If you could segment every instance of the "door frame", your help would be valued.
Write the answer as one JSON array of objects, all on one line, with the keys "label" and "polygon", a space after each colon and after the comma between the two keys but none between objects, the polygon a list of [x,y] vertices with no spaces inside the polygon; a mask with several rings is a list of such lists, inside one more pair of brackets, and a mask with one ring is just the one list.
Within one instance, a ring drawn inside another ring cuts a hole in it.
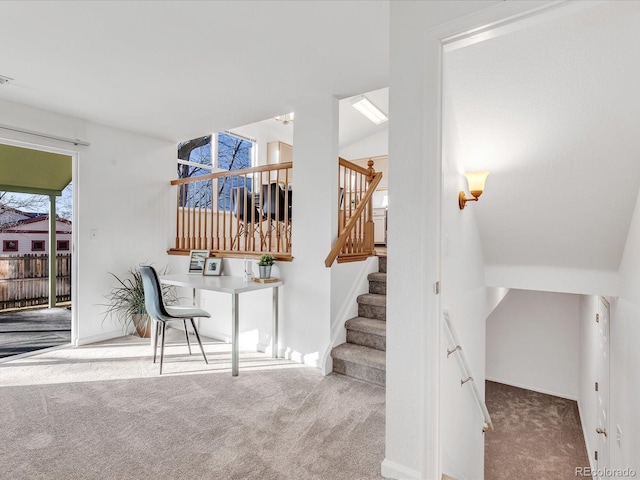
[{"label": "door frame", "polygon": [[[78,269],[78,261],[77,248],[78,244],[79,218],[77,204],[78,206],[78,168],[79,152],[74,150],[70,150],[3,137],[0,137],[0,144],[4,144],[28,149],[60,154],[70,156],[72,164],[72,231],[71,235],[72,239],[71,262],[71,334],[70,345],[78,345],[78,298],[77,291]],[[19,357],[42,353],[47,351],[65,347],[70,344],[65,344],[60,346],[37,350],[33,352],[24,353]]]},{"label": "door frame", "polygon": [[[611,309],[610,302],[604,297],[598,296],[598,305],[597,342],[596,349],[597,354],[596,373],[596,380],[598,383],[598,388],[595,393],[596,397],[596,416],[595,420],[596,428],[604,428],[606,435],[596,433],[596,442],[595,449],[598,453],[598,459],[594,461],[597,473],[609,468],[610,462],[611,431],[610,426],[610,353],[611,349],[610,345],[611,339],[610,335]],[[607,328],[603,335],[606,337],[606,349],[603,360],[601,341],[603,333],[603,328]],[[603,423],[601,415],[602,410],[600,402],[602,398],[606,410]],[[606,327],[603,318],[605,313],[607,318]],[[595,478],[606,478],[599,475]]]}]

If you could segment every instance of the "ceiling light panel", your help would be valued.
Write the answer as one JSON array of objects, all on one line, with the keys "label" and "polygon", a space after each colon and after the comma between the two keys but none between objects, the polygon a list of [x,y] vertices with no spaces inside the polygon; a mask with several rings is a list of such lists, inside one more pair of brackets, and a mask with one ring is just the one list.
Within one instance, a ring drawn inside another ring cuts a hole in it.
[{"label": "ceiling light panel", "polygon": [[358,96],[351,101],[351,105],[362,114],[372,122],[376,125],[386,122],[388,119],[387,115],[385,114],[364,96]]}]

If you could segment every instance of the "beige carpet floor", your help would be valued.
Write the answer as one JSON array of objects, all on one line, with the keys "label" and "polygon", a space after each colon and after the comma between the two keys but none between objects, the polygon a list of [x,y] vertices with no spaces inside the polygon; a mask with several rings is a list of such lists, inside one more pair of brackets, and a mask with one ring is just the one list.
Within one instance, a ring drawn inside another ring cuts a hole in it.
[{"label": "beige carpet floor", "polygon": [[384,452],[384,388],[336,375],[322,376],[318,370],[253,352],[242,352],[239,377],[230,376],[229,345],[207,341],[205,348],[212,364],[207,366],[199,355],[189,356],[184,346],[168,346],[166,375],[158,376],[148,343],[131,336],[113,341],[84,347],[63,349],[0,364],[0,479],[28,479],[272,479],[363,480],[378,479]]},{"label": "beige carpet floor", "polygon": [[576,402],[558,397],[488,381],[486,385],[486,403],[496,430],[485,433],[485,480],[553,480],[576,479],[575,468],[589,466],[582,428]]}]

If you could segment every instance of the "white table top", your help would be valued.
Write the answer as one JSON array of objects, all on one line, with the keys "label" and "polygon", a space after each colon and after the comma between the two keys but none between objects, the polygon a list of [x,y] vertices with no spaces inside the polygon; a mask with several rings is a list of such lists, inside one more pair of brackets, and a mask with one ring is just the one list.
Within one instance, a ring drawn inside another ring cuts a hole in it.
[{"label": "white table top", "polygon": [[284,281],[280,281],[269,283],[264,283],[253,281],[245,283],[242,277],[230,276],[220,275],[222,276],[205,276],[201,274],[172,274],[159,277],[161,283],[183,287],[234,294],[282,286]]}]

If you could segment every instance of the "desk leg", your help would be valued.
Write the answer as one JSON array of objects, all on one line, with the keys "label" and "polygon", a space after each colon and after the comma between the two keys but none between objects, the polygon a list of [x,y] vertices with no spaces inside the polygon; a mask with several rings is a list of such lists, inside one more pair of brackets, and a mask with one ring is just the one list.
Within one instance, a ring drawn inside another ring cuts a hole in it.
[{"label": "desk leg", "polygon": [[238,337],[239,329],[238,294],[232,294],[232,322],[233,320],[232,329],[232,376],[238,376],[239,371],[239,341]]},{"label": "desk leg", "polygon": [[278,339],[278,312],[279,301],[278,292],[279,288],[274,286],[273,291],[273,301],[272,321],[273,325],[272,344],[272,358],[278,358],[278,350],[279,346]]}]

